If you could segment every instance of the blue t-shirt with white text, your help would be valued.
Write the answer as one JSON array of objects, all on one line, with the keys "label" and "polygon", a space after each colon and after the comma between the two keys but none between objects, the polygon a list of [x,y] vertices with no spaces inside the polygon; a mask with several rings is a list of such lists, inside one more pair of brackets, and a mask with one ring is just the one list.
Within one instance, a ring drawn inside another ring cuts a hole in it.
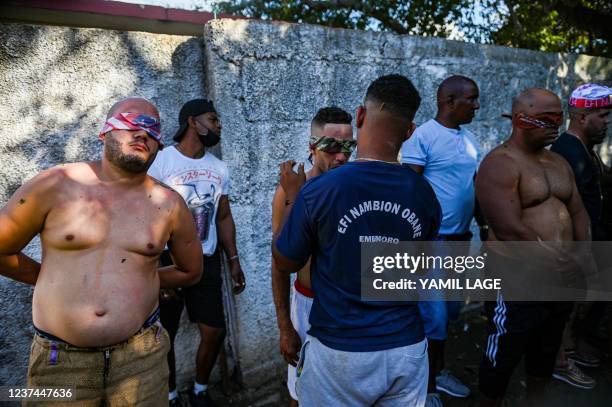
[{"label": "blue t-shirt with white text", "polygon": [[325,345],[336,350],[362,352],[388,349],[415,344],[425,337],[416,302],[361,301],[361,269],[360,242],[397,239],[401,241],[431,240],[437,235],[441,214],[440,206],[432,189],[425,179],[408,167],[382,162],[351,162],[308,181],[298,194],[290,215],[276,242],[276,248],[284,256],[301,264],[311,257],[311,283],[315,295],[309,319],[311,327],[308,333],[317,338]]}]

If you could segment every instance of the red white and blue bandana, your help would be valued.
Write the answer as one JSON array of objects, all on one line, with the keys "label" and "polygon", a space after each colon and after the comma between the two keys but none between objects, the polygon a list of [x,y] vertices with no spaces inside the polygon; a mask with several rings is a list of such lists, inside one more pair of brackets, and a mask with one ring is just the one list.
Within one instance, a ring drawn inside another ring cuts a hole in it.
[{"label": "red white and blue bandana", "polygon": [[559,128],[563,121],[563,115],[559,113],[549,113],[539,114],[532,116],[526,115],[521,113],[513,116],[513,125],[520,128],[525,129],[548,128]]},{"label": "red white and blue bandana", "polygon": [[569,105],[579,108],[590,109],[595,109],[608,107],[612,107],[612,88],[597,84],[589,83],[580,86],[573,91],[569,99]]},{"label": "red white and blue bandana", "polygon": [[103,135],[108,132],[114,130],[130,130],[128,131],[144,130],[148,135],[154,139],[163,147],[161,132],[161,124],[158,118],[139,113],[123,112],[125,113],[119,113],[107,119],[103,128],[99,134],[99,138],[103,139]]}]

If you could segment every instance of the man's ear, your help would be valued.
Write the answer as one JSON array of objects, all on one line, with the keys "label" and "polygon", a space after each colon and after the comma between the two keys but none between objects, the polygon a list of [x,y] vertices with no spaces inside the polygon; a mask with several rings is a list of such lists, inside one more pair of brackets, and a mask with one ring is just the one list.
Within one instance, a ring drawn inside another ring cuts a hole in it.
[{"label": "man's ear", "polygon": [[446,104],[452,107],[453,106],[454,106],[455,99],[454,95],[448,95],[446,99]]},{"label": "man's ear", "polygon": [[196,124],[195,117],[193,116],[189,116],[187,120],[188,126],[194,129],[196,129]]},{"label": "man's ear", "polygon": [[314,149],[309,146],[308,150],[309,152],[308,160],[312,166],[313,164],[314,166],[315,151]]},{"label": "man's ear", "polygon": [[356,110],[355,119],[355,124],[358,129],[362,127],[365,120],[366,113],[366,109],[364,105],[360,105]]},{"label": "man's ear", "polygon": [[410,123],[406,132],[404,141],[405,140],[408,140],[412,135],[416,128],[416,126],[414,122],[410,122]]}]

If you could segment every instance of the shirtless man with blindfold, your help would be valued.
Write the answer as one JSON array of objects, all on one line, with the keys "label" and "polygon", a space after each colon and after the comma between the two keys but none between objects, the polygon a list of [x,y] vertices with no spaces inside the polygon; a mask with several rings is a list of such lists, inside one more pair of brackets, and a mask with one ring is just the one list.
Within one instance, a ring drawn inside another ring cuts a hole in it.
[{"label": "shirtless man with blindfold", "polygon": [[[476,180],[477,198],[489,226],[489,241],[533,241],[534,249],[555,247],[563,242],[590,240],[590,221],[579,195],[570,166],[561,156],[544,148],[558,139],[558,130],[563,120],[561,101],[554,93],[543,89],[531,88],[523,91],[515,99],[512,106],[512,134],[508,140],[490,152],[481,164]],[[483,395],[481,406],[500,406],[510,377],[524,355],[527,378],[527,404],[541,405],[544,386],[552,374],[566,321],[572,308],[572,303],[552,302],[513,302],[503,298],[500,293],[497,301],[484,304],[489,321],[489,333],[479,374],[479,388]],[[518,271],[530,265],[519,262],[507,272]],[[553,269],[562,272],[562,264],[551,263]],[[496,253],[489,251],[489,262]],[[561,257],[557,257],[551,261],[561,261]],[[528,258],[523,252],[521,259]],[[503,258],[514,254],[506,253]]]},{"label": "shirtless man with blindfold", "polygon": [[[0,212],[0,274],[20,282],[35,285],[32,304],[33,321],[35,330],[28,372],[28,387],[72,388],[73,399],[68,401],[83,405],[167,405],[167,370],[166,357],[169,347],[168,336],[159,323],[158,296],[160,287],[186,286],[197,282],[202,272],[202,251],[192,216],[180,195],[147,175],[148,168],[163,145],[158,111],[149,101],[139,98],[129,98],[116,103],[110,110],[100,135],[104,148],[101,160],[62,165],[43,171],[18,189]],[[38,233],[41,237],[42,249],[41,265],[20,252]],[[175,265],[158,269],[158,259],[167,242],[170,246]]]}]

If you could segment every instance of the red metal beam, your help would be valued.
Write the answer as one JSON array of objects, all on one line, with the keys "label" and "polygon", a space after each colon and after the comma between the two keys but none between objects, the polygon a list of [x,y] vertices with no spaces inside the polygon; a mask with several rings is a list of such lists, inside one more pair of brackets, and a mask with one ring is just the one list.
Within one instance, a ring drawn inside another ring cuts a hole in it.
[{"label": "red metal beam", "polygon": [[[184,23],[201,25],[213,19],[214,15],[209,12],[168,8],[158,6],[127,3],[118,1],[96,0],[56,0],[52,1],[36,0],[9,0],[3,4],[8,6],[72,12],[80,12],[111,16],[132,17],[141,19]],[[217,17],[222,18],[241,18],[239,17],[222,14]]]}]

